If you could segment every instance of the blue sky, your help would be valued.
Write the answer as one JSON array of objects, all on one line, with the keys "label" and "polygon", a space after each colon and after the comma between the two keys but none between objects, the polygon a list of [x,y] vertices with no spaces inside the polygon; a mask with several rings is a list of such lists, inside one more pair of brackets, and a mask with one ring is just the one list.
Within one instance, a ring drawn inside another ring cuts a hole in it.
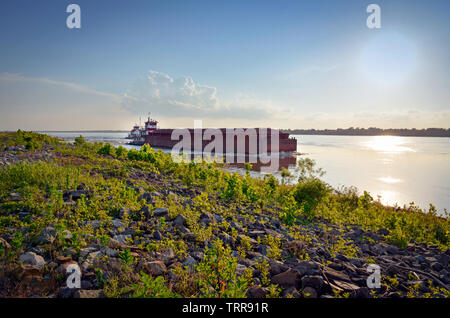
[{"label": "blue sky", "polygon": [[[286,128],[330,128],[355,126],[406,127],[446,127],[450,121],[449,39],[450,25],[448,1],[263,1],[108,1],[98,0],[46,1],[2,0],[0,6],[0,129],[127,129],[139,115],[152,111],[164,127],[192,126],[194,119],[203,119],[208,126],[266,126]],[[374,30],[366,28],[366,6],[376,2],[381,8],[382,28]],[[71,2],[81,6],[81,30],[66,28],[66,8]]]}]

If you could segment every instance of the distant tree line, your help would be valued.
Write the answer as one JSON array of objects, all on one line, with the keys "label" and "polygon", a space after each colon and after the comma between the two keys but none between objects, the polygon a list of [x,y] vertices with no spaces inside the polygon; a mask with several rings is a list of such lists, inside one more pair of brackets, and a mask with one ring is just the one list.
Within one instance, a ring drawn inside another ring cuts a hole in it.
[{"label": "distant tree line", "polygon": [[426,137],[450,137],[450,129],[438,128],[416,129],[384,129],[372,127],[368,128],[359,128],[349,127],[351,128],[344,129],[340,128],[336,129],[326,129],[322,130],[310,129],[292,129],[282,130],[282,131],[290,134],[299,135],[334,135],[357,136],[381,136],[385,135],[396,136],[403,136]]}]

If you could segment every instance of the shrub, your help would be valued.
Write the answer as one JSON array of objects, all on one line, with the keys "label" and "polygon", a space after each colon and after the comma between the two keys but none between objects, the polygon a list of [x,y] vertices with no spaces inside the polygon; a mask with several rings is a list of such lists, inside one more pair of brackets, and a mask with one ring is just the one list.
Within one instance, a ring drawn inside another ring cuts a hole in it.
[{"label": "shrub", "polygon": [[328,185],[317,178],[308,178],[302,182],[297,185],[294,191],[294,197],[298,205],[303,208],[303,212],[307,218],[313,218],[315,210],[320,203],[328,196],[331,191],[330,187]]}]

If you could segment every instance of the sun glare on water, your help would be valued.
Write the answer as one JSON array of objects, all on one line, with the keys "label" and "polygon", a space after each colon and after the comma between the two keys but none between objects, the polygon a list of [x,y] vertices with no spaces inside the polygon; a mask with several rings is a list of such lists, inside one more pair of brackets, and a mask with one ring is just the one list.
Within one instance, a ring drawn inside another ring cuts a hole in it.
[{"label": "sun glare on water", "polygon": [[401,182],[401,180],[396,178],[388,177],[380,177],[382,178],[378,178],[378,180],[384,182],[384,183],[393,184]]},{"label": "sun glare on water", "polygon": [[411,148],[404,145],[406,143],[402,137],[392,136],[375,136],[369,141],[365,143],[365,146],[370,149],[379,152],[399,153],[406,152],[415,152],[415,150]]}]

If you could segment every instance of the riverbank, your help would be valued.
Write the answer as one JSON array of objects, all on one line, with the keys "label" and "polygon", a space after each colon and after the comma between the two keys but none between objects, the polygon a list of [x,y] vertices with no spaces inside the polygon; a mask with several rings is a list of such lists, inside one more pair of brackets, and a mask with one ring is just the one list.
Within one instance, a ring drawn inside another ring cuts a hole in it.
[{"label": "riverbank", "polygon": [[[0,239],[2,263],[0,274],[0,296],[93,297],[449,297],[449,220],[438,216],[432,211],[426,213],[414,206],[404,209],[383,206],[366,193],[361,196],[349,189],[338,193],[318,178],[310,161],[303,161],[304,174],[298,185],[286,185],[269,176],[262,180],[227,172],[219,165],[175,163],[170,155],[145,147],[138,151],[100,143],[92,144],[78,137],[74,144],[60,143],[58,139],[43,135],[19,132],[0,134]],[[379,265],[381,273],[381,288],[367,288],[368,264]],[[67,270],[70,265],[79,266],[81,273],[81,288],[67,288]]]}]

